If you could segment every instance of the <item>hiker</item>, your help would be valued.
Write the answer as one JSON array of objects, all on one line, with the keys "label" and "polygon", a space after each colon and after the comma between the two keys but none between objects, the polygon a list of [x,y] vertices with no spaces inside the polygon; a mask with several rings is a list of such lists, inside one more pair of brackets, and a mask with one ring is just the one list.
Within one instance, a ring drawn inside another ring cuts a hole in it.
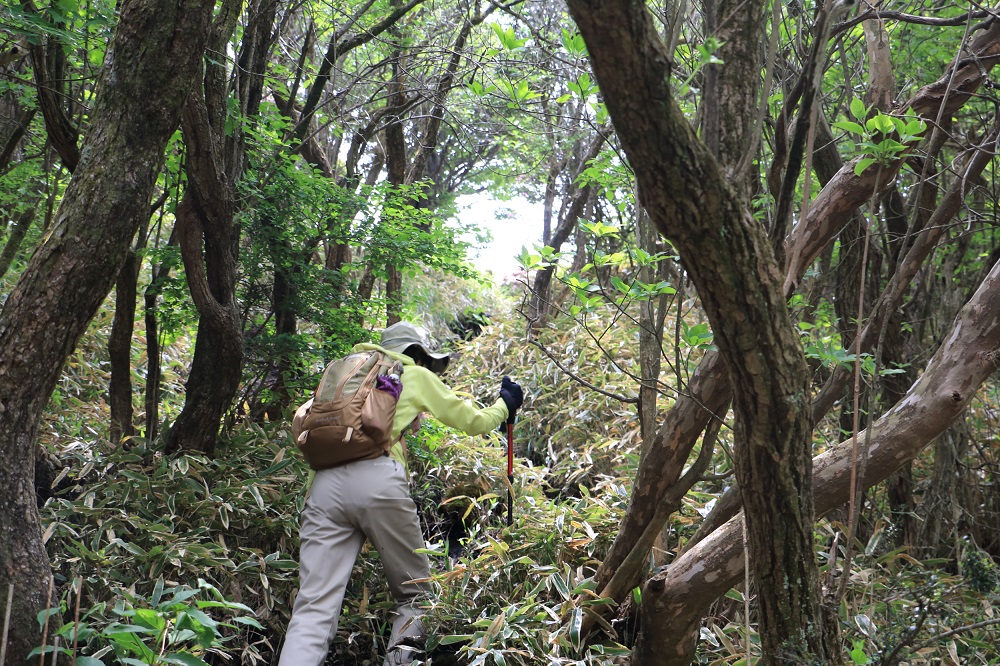
[{"label": "hiker", "polygon": [[511,422],[523,401],[522,387],[504,376],[499,397],[491,406],[481,409],[455,395],[438,376],[448,367],[449,354],[436,352],[425,329],[404,321],[383,330],[380,344],[358,344],[353,351],[381,351],[403,364],[402,389],[395,411],[391,433],[392,449],[382,457],[355,461],[316,472],[300,521],[300,584],[278,666],[318,666],[324,661],[329,644],[337,632],[338,619],[352,568],[366,538],[370,540],[380,555],[392,595],[398,606],[391,632],[385,666],[409,665],[424,635],[419,606],[433,590],[429,582],[407,583],[431,577],[427,556],[413,551],[425,547],[414,501],[410,497],[401,433],[425,411],[446,425],[473,435],[487,434],[505,421]]}]

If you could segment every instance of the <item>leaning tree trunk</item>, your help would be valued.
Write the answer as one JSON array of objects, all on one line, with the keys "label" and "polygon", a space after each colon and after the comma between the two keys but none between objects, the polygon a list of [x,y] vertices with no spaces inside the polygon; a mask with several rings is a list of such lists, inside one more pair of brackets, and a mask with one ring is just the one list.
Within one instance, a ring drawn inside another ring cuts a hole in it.
[{"label": "leaning tree trunk", "polygon": [[[668,412],[638,470],[629,507],[612,548],[595,577],[598,589],[602,589],[633,550],[659,505],[670,491],[699,436],[722,405],[726,404],[732,392],[720,354],[710,351],[703,358],[693,375],[686,394],[680,396]],[[864,203],[871,199],[873,191],[884,192],[903,160],[899,160],[889,169],[868,169],[858,176],[854,172],[854,162],[844,165],[828,182],[786,240],[786,246],[795,248],[792,261],[786,266],[785,295],[790,297],[806,270]],[[961,107],[987,78],[1000,52],[1000,21],[995,21],[977,36],[969,50],[979,56],[958,62],[938,80],[921,88],[902,108],[912,107],[918,116],[932,122],[943,105],[946,116]],[[921,246],[933,247],[941,234],[927,231],[945,228],[963,198],[957,195],[952,205],[940,205],[934,219],[909,253],[923,255]],[[699,540],[726,522],[739,508],[738,493],[734,493],[732,504],[726,509],[725,498],[718,505],[698,533]],[[991,142],[984,142],[984,148],[973,155],[973,161],[986,160],[968,169],[967,180],[974,180],[992,156]],[[814,401],[814,419],[829,410],[838,391],[825,392]],[[725,508],[728,515],[720,517]]]},{"label": "leaning tree trunk", "polygon": [[121,4],[119,24],[109,49],[79,163],[63,197],[50,234],[35,253],[0,313],[0,456],[5,461],[0,470],[0,589],[5,597],[9,584],[15,588],[6,665],[24,664],[26,654],[41,641],[35,616],[45,606],[51,572],[44,546],[33,486],[33,450],[39,419],[66,360],[113,285],[138,226],[148,217],[150,201],[166,142],[177,127],[181,107],[199,71],[213,5],[197,0],[127,0]]},{"label": "leaning tree trunk", "polygon": [[[781,273],[764,230],[745,207],[743,198],[730,188],[716,160],[698,139],[669,91],[670,59],[658,37],[644,2],[625,0],[570,0],[570,9],[586,42],[595,76],[604,94],[608,110],[640,188],[642,202],[658,230],[674,244],[696,286],[734,386],[736,469],[748,515],[750,567],[759,592],[759,614],[764,662],[777,663],[785,657],[826,663],[837,660],[835,629],[823,613],[814,548],[811,479],[812,424],[809,403],[808,369],[782,293]],[[742,21],[763,16],[763,2],[750,2]],[[640,652],[638,664],[650,656]]]},{"label": "leaning tree trunk", "polygon": [[[944,432],[962,414],[984,382],[1000,367],[996,351],[1000,346],[1000,267],[997,263],[969,303],[958,314],[944,342],[905,397],[872,425],[865,482],[869,487],[884,480]],[[650,660],[632,663],[655,663],[659,666],[688,666],[692,660],[702,616],[716,599],[744,578],[742,516],[736,516],[672,562],[670,568],[648,580],[643,590],[642,623],[645,629],[634,653],[638,660],[650,655]],[[814,459],[814,504],[818,516],[848,501],[853,442],[849,439],[834,446]]]}]

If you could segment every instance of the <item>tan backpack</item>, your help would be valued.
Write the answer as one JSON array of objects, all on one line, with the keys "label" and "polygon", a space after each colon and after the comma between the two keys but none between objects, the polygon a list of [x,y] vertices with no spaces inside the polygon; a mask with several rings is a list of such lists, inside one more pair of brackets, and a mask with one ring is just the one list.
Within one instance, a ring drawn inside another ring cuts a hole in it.
[{"label": "tan backpack", "polygon": [[312,399],[297,410],[292,423],[293,438],[311,468],[317,470],[328,468],[359,460],[376,458],[387,453],[391,446],[391,433],[396,405],[402,386],[400,380],[403,370],[403,364],[378,351],[365,351],[351,354],[328,365]]}]

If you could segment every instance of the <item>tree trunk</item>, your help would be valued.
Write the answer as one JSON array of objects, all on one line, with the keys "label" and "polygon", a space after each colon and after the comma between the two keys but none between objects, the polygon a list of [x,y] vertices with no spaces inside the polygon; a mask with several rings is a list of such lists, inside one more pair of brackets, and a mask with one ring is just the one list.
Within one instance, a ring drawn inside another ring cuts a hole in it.
[{"label": "tree trunk", "polygon": [[[785,292],[790,294],[806,269],[856,210],[874,195],[880,196],[896,181],[896,175],[903,164],[905,155],[901,155],[890,165],[877,169],[867,168],[859,177],[852,172],[858,157],[846,165],[827,185],[812,203],[808,214],[796,224],[786,241],[787,255],[785,277]],[[917,116],[931,123],[935,122],[940,110],[945,120],[965,104],[988,77],[1000,53],[1000,21],[994,20],[982,24],[983,28],[963,51],[963,57],[937,81],[922,88],[909,100],[900,106],[901,111],[911,107]]]},{"label": "tree trunk", "polygon": [[34,208],[29,208],[18,215],[13,228],[4,245],[2,252],[0,252],[0,279],[6,274],[18,252],[25,236],[30,228],[35,216],[35,212]]},{"label": "tree trunk", "polygon": [[0,590],[15,587],[6,666],[24,664],[26,654],[40,642],[35,615],[45,607],[51,571],[42,540],[33,484],[33,448],[40,416],[57,381],[64,362],[111,289],[138,226],[148,217],[151,196],[167,140],[177,127],[181,107],[199,71],[212,9],[211,4],[192,0],[131,0],[121,4],[119,23],[107,55],[79,164],[66,190],[49,235],[35,253],[0,313],[0,456],[4,461],[0,474]]},{"label": "tree trunk", "polygon": [[[671,407],[637,473],[628,510],[612,547],[595,576],[598,589],[602,589],[631,551],[681,470],[673,470],[684,462],[711,418],[728,402],[731,391],[720,354],[710,352],[704,356],[682,396]],[[853,174],[853,163],[849,163],[832,175],[804,218],[789,235],[786,246],[800,245],[799,259],[786,267],[785,296],[789,297],[809,265],[849,221],[859,206],[871,198],[875,183],[875,169],[866,170],[860,177]],[[996,58],[987,57],[1000,51],[1000,22],[995,22],[974,40],[972,50],[979,55],[982,68],[969,62],[962,62],[953,75],[948,71],[937,81],[922,88],[911,101],[916,111],[930,121],[936,117],[938,105],[943,104],[948,111],[955,111],[985,79]],[[974,180],[991,159],[993,144],[991,139],[972,154],[963,177],[944,198],[923,232],[916,237],[897,275],[911,275],[937,241],[961,202],[967,180]],[[700,540],[725,523],[739,510],[738,493],[732,492],[730,502],[724,497],[699,530],[696,540]],[[841,389],[829,391],[825,388],[813,403],[813,421],[829,410]],[[947,98],[941,97],[953,78],[962,83],[961,89],[952,89]],[[890,284],[892,303],[898,303],[899,289]],[[906,285],[907,278],[893,280],[898,285]],[[828,384],[839,380],[834,376]]]},{"label": "tree trunk", "polygon": [[[873,424],[865,482],[869,487],[883,481],[947,429],[963,412],[980,387],[999,367],[996,350],[1000,347],[1000,278],[1000,264],[996,265],[968,304],[960,312],[946,338],[906,397]],[[742,515],[738,515],[672,562],[668,570],[650,579],[643,590],[642,625],[646,629],[634,651],[635,664],[656,664],[660,666],[690,666],[702,616],[717,598],[744,578]],[[822,515],[848,500],[853,443],[849,438],[814,458],[814,502],[817,515]]]},{"label": "tree trunk", "polygon": [[[947,222],[953,218],[961,205],[965,193],[979,175],[992,160],[998,135],[994,133],[979,146],[969,150],[965,160],[959,160],[963,165],[962,177],[953,182],[941,202],[928,219],[924,229],[915,235],[905,257],[901,260],[874,309],[874,313],[861,332],[861,348],[863,352],[870,350],[876,342],[883,319],[895,311],[909,285],[947,228]],[[819,421],[832,407],[843,391],[852,374],[851,369],[839,364],[813,401],[812,410],[814,423]],[[701,526],[692,541],[698,541],[733,517],[738,512],[740,505],[735,492],[727,492]],[[904,394],[912,382],[902,389],[891,376],[884,383],[898,396]],[[896,324],[890,324],[889,333],[893,331]],[[855,348],[853,341],[848,347]],[[891,335],[887,341],[893,342]]]},{"label": "tree trunk", "polygon": [[[771,664],[786,658],[831,662],[838,658],[834,624],[828,622],[821,607],[819,577],[814,550],[811,481],[811,414],[808,401],[808,369],[783,296],[779,270],[765,232],[744,207],[742,200],[728,185],[717,163],[698,140],[671,95],[669,84],[670,62],[643,2],[570,0],[570,9],[586,42],[594,70],[624,150],[635,173],[645,207],[658,230],[673,243],[698,290],[734,387],[736,469],[748,515],[750,567],[758,588],[760,629],[764,661]],[[763,17],[762,3],[750,3],[744,16]],[[639,652],[639,663],[652,654]]]},{"label": "tree trunk", "polygon": [[[407,162],[407,149],[401,114],[398,110],[393,116],[385,130],[385,150],[387,174],[387,181],[395,188],[400,188],[406,182]],[[398,24],[389,29],[392,51],[390,57],[392,61],[392,78],[388,86],[388,96],[385,106],[399,110],[406,108],[408,100],[404,90],[404,75],[407,59],[403,52],[403,34]],[[383,256],[375,258],[385,265],[385,310],[387,327],[399,322],[402,309],[402,274],[392,258]],[[402,4],[402,0],[390,0],[390,7],[397,11]]]},{"label": "tree trunk", "polygon": [[[188,152],[187,171],[189,188],[176,212],[177,230],[192,298],[200,315],[199,326],[182,412],[171,427],[165,443],[167,451],[194,450],[213,455],[221,422],[239,388],[244,356],[241,315],[236,298],[240,230],[234,217],[237,209],[235,188],[246,161],[242,125],[227,130],[227,109],[228,73],[222,64],[208,60],[202,85],[194,90],[186,103],[181,123]],[[240,72],[240,112],[253,112],[258,106],[262,87],[251,79],[262,76],[274,15],[274,4],[264,4],[268,11],[255,12],[243,36],[240,61],[250,66],[249,77]],[[242,0],[224,0],[215,20],[209,48],[223,53],[239,20]]]},{"label": "tree trunk", "polygon": [[80,150],[77,144],[78,138],[78,131],[73,125],[64,107],[66,97],[64,89],[66,80],[64,45],[54,35],[50,35],[46,43],[41,43],[30,46],[33,65],[32,69],[38,93],[38,103],[42,112],[49,141],[58,153],[67,171],[73,173],[81,158]]},{"label": "tree trunk", "polygon": [[[163,283],[167,280],[172,269],[172,262],[164,262],[151,267],[151,280],[144,293],[144,318],[146,334],[146,345],[147,367],[144,394],[145,423],[144,438],[149,442],[155,441],[159,433],[159,408],[162,374],[159,331],[157,313],[159,297],[161,293]],[[166,246],[176,245],[176,234],[172,232]]]},{"label": "tree trunk", "polygon": [[115,313],[108,345],[111,374],[109,387],[110,425],[110,442],[116,447],[124,437],[129,437],[134,435],[131,372],[131,343],[134,327],[139,263],[135,252],[129,251],[116,282]]},{"label": "tree trunk", "polygon": [[[637,406],[641,436],[643,443],[643,453],[647,450],[655,432],[657,417],[657,403],[660,393],[658,385],[661,365],[663,329],[667,307],[666,294],[654,299],[650,299],[639,303],[639,336],[640,386],[638,394],[639,401]],[[657,234],[644,210],[640,209],[637,213],[636,231],[638,247],[651,255],[657,254]],[[660,260],[653,266],[643,266],[639,272],[639,279],[645,283],[650,284],[666,279],[666,260]]]},{"label": "tree trunk", "polygon": [[957,540],[957,531],[963,505],[961,488],[963,484],[961,463],[967,451],[969,442],[964,423],[958,421],[934,441],[934,465],[932,475],[917,512],[922,519],[916,535],[914,556],[918,559],[943,558],[954,558],[958,557]]},{"label": "tree trunk", "polygon": [[[620,569],[657,507],[662,505],[664,495],[679,480],[681,471],[701,432],[711,423],[722,423],[731,395],[721,356],[713,351],[704,356],[681,397],[676,400],[655,435],[651,435],[645,450],[651,456],[641,461],[628,511],[610,552],[605,558],[595,577],[600,590],[614,575],[621,576]],[[756,118],[756,101],[761,67],[759,27],[754,20],[733,20],[747,10],[741,0],[724,0],[718,8],[721,18],[718,36],[723,42],[719,55],[727,64],[720,72],[718,105],[727,120],[718,126],[718,157],[728,179],[748,199],[753,183],[747,176],[751,162],[752,140]],[[638,570],[631,572],[629,589],[640,583]],[[676,12],[683,14],[682,6]]]},{"label": "tree trunk", "polygon": [[[571,165],[575,175],[568,180],[567,192],[564,192],[559,218],[555,229],[546,243],[557,252],[576,230],[586,205],[592,194],[593,189],[589,184],[579,188],[577,178],[589,162],[599,155],[605,141],[603,132],[592,138],[591,143],[584,153],[582,145],[572,152],[578,156]],[[531,294],[527,314],[531,327],[537,330],[545,326],[551,308],[550,297],[554,266],[538,269],[531,286]]]},{"label": "tree trunk", "polygon": [[145,424],[144,436],[147,441],[152,442],[157,438],[159,427],[159,400],[162,374],[157,313],[158,288],[151,285],[146,290],[144,296],[144,319],[146,331],[146,341],[147,369],[144,396]]},{"label": "tree trunk", "polygon": [[390,264],[387,268],[386,287],[386,327],[390,326],[401,321],[402,308],[403,304],[403,275],[401,270],[395,266]]},{"label": "tree trunk", "polygon": [[[236,262],[236,238],[218,238],[218,229],[210,236],[203,231],[201,214],[194,211],[193,197],[189,192],[176,210],[178,235],[190,289],[200,315],[194,354],[186,386],[184,408],[166,435],[165,451],[191,450],[213,455],[222,419],[238,389],[242,371],[243,350],[242,327],[235,298]],[[228,220],[225,231],[235,235],[231,208],[228,216],[216,217],[217,222]],[[204,251],[200,244],[204,238]]]}]

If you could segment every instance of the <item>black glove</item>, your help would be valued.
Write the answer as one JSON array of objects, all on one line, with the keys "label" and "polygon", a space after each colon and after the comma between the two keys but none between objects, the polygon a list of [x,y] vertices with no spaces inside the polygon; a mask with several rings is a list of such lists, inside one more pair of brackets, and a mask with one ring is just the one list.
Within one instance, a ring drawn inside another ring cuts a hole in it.
[{"label": "black glove", "polygon": [[523,405],[523,391],[519,384],[512,381],[508,376],[504,376],[501,383],[500,396],[507,408],[508,412],[507,423],[514,423],[517,410]]}]

